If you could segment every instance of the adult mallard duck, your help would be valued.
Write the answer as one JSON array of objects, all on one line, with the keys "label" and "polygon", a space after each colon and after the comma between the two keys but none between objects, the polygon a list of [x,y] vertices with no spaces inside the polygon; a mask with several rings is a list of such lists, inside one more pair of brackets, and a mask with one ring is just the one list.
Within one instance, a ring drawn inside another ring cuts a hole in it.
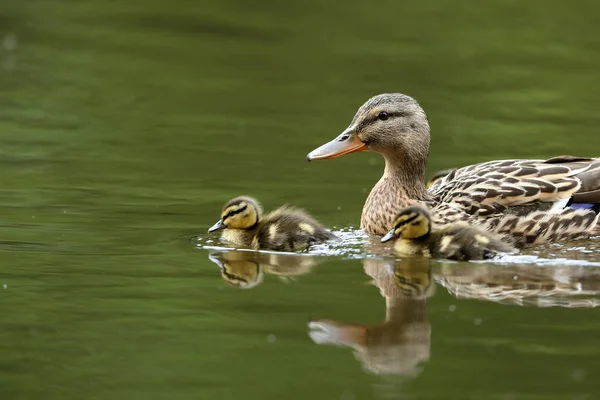
[{"label": "adult mallard duck", "polygon": [[424,178],[430,143],[430,130],[426,113],[413,98],[403,94],[378,94],[359,108],[348,128],[336,138],[309,153],[307,157],[308,161],[334,158],[348,153],[370,150],[380,153],[385,159],[384,174],[370,192],[362,211],[361,226],[368,233],[383,235],[392,228],[394,218],[401,209],[417,202],[429,207],[436,225],[460,220],[479,225],[493,231],[516,235],[528,243],[571,238],[589,234],[597,225],[600,205],[600,159],[568,156],[562,156],[544,160],[502,160],[476,164],[457,169],[438,179],[427,190]]},{"label": "adult mallard duck", "polygon": [[504,242],[500,236],[463,222],[448,223],[433,230],[431,219],[427,210],[420,206],[411,206],[402,210],[394,220],[393,227],[380,241],[384,243],[395,238],[394,250],[401,255],[411,256],[416,255],[435,258],[443,258],[460,261],[490,259],[494,257],[500,252],[514,252],[515,250],[511,244]]},{"label": "adult mallard duck", "polygon": [[303,251],[312,245],[336,238],[334,234],[327,230],[305,211],[288,206],[281,207],[264,215],[261,205],[256,199],[246,196],[241,196],[230,200],[223,206],[220,219],[208,231],[208,233],[223,229],[222,239],[229,244],[255,249],[283,251]]}]

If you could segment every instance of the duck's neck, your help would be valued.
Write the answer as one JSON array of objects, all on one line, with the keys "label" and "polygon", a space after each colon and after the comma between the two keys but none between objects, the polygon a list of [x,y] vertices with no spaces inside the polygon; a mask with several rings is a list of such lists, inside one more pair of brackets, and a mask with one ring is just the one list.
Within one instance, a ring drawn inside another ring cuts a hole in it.
[{"label": "duck's neck", "polygon": [[426,300],[421,298],[395,297],[393,298],[386,298],[386,323],[407,324],[426,321],[427,319]]},{"label": "duck's neck", "polygon": [[428,201],[430,197],[425,186],[424,178],[425,174],[425,165],[420,163],[407,163],[390,156],[385,156],[385,167],[383,176],[372,189],[363,208],[361,225],[367,233],[378,234],[385,234],[391,229],[393,220],[399,210],[416,201]]},{"label": "duck's neck", "polygon": [[424,162],[416,161],[411,162],[393,155],[388,156],[384,154],[385,164],[384,174],[381,178],[386,178],[397,186],[402,188],[409,199],[420,200],[426,195],[427,191],[425,185],[425,168],[426,166]]}]

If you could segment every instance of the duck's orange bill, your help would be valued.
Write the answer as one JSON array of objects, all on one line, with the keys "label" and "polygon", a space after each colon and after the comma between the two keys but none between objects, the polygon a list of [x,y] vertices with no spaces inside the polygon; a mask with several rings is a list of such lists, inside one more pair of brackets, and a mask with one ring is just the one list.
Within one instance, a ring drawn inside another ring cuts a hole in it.
[{"label": "duck's orange bill", "polygon": [[344,131],[338,137],[310,152],[307,156],[307,161],[335,158],[350,153],[368,150],[366,144],[359,139],[357,135],[353,132]]}]

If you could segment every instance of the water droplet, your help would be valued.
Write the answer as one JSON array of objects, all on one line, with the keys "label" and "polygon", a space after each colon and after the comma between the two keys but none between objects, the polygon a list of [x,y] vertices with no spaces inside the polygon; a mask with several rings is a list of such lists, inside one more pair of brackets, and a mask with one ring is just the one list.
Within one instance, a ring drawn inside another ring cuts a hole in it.
[{"label": "water droplet", "polygon": [[450,312],[454,312],[456,309],[456,305],[450,305],[448,308],[448,309]]},{"label": "water droplet", "polygon": [[478,326],[482,324],[482,320],[481,318],[477,318],[475,319],[474,319],[473,323]]},{"label": "water droplet", "polygon": [[574,369],[571,374],[572,379],[575,381],[582,381],[584,380],[586,375],[586,371],[583,369]]},{"label": "water droplet", "polygon": [[276,335],[271,333],[272,334],[267,335],[267,341],[270,343],[274,343],[276,340]]}]

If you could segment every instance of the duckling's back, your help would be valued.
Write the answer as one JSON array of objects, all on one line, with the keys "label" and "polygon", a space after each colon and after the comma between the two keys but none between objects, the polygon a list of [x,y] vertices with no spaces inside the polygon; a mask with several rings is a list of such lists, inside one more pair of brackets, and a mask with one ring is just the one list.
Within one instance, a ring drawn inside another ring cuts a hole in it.
[{"label": "duckling's back", "polygon": [[311,245],[324,242],[336,238],[336,236],[325,228],[312,217],[303,210],[288,206],[284,206],[265,215],[262,219],[258,228],[257,237],[259,248],[270,249],[280,251],[302,251],[307,249]]},{"label": "duckling's back", "polygon": [[510,244],[503,241],[501,237],[492,233],[461,223],[456,223],[441,227],[432,232],[430,240],[431,246],[431,252],[433,257],[467,261],[465,260],[488,259],[492,258],[499,252],[512,252],[516,249]]}]

